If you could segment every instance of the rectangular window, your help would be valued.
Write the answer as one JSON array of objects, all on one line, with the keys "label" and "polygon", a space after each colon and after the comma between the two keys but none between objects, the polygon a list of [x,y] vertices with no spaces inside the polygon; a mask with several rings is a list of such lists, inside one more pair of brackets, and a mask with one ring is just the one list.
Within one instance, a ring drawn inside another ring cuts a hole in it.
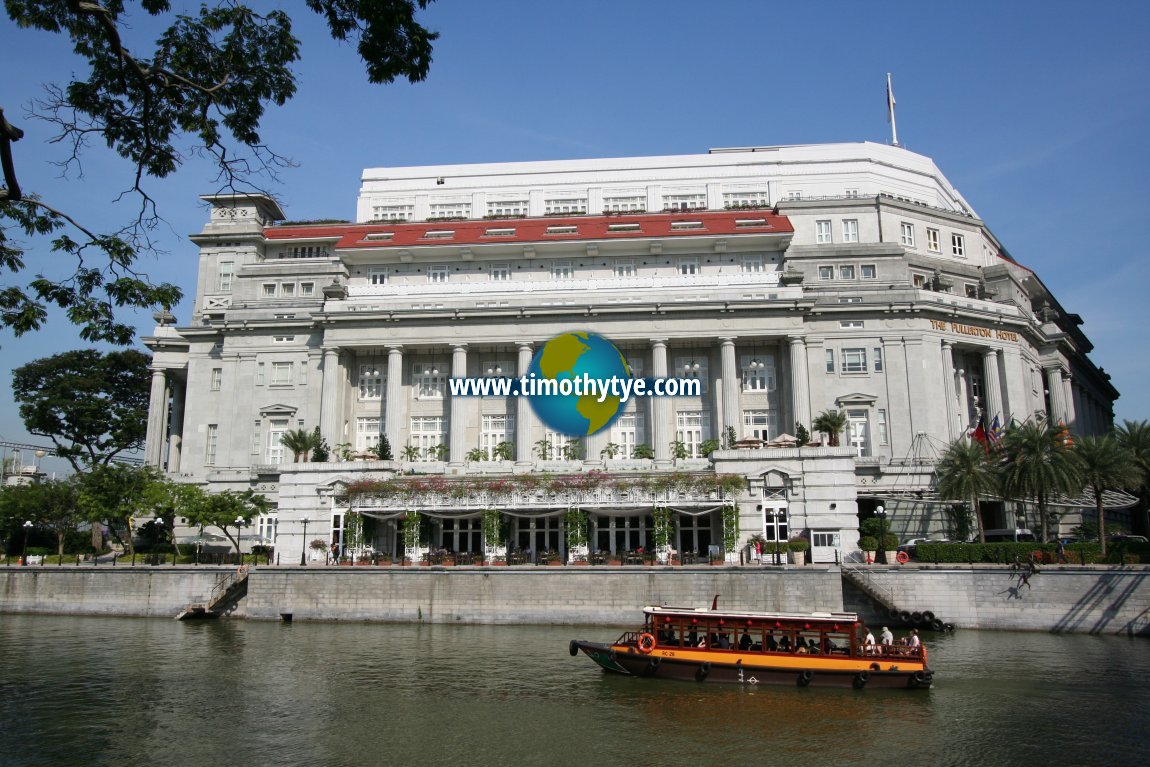
[{"label": "rectangular window", "polygon": [[700,381],[701,394],[706,394],[708,389],[708,358],[702,357],[678,357],[675,361],[676,368],[672,373],[672,377],[696,379]]},{"label": "rectangular window", "polygon": [[578,227],[573,225],[558,225],[556,226],[551,226],[547,227],[545,234],[552,235],[561,235],[578,234]]},{"label": "rectangular window", "polygon": [[554,280],[568,280],[573,279],[574,274],[572,262],[568,261],[554,261],[551,266],[551,278]]},{"label": "rectangular window", "polygon": [[814,532],[812,535],[812,546],[819,548],[838,548],[840,544],[840,534],[827,532]]},{"label": "rectangular window", "polygon": [[300,297],[313,297],[315,292],[314,287],[314,283],[308,282],[301,282],[299,286],[300,288]]},{"label": "rectangular window", "polygon": [[797,201],[802,200],[803,196],[801,190],[793,190],[788,192],[786,198],[789,201]]},{"label": "rectangular window", "polygon": [[839,270],[839,277],[843,280],[851,280],[855,279],[855,267],[852,265],[840,265]]},{"label": "rectangular window", "polygon": [[914,247],[915,245],[914,224],[903,221],[900,225],[900,245],[907,247]]},{"label": "rectangular window", "polygon": [[280,344],[289,344],[294,342],[295,338],[294,336],[273,336],[273,343]]},{"label": "rectangular window", "polygon": [[295,283],[285,283],[280,286],[280,291],[282,296],[287,297],[291,297],[295,295]]},{"label": "rectangular window", "polygon": [[387,267],[369,267],[368,272],[368,276],[369,284],[374,285],[383,285],[387,283],[388,273],[389,271]]},{"label": "rectangular window", "polygon": [[743,256],[741,263],[743,273],[762,273],[765,269],[764,264],[764,260],[762,255]]},{"label": "rectangular window", "polygon": [[775,361],[773,353],[763,355],[742,355],[741,359],[743,391],[750,392],[761,392],[774,391],[776,387],[775,370]]},{"label": "rectangular window", "polygon": [[612,426],[610,441],[619,447],[616,458],[631,459],[636,445],[645,443],[645,433],[643,427],[643,421],[637,412],[625,412],[618,417]]},{"label": "rectangular window", "polygon": [[819,280],[833,280],[834,278],[835,271],[833,266],[819,266],[818,269]]},{"label": "rectangular window", "polygon": [[939,253],[941,252],[940,239],[940,233],[938,229],[932,228],[927,228],[926,232],[927,236],[927,250],[930,252]]},{"label": "rectangular window", "polygon": [[778,434],[776,422],[776,413],[772,410],[744,410],[742,414],[743,418],[743,437],[761,439],[764,443],[769,441]]},{"label": "rectangular window", "polygon": [[217,285],[218,292],[223,293],[230,293],[232,289],[234,274],[234,262],[230,261],[219,262],[218,270]]},{"label": "rectangular window", "polygon": [[978,285],[971,283],[964,283],[966,297],[975,299],[979,298],[978,291]]},{"label": "rectangular window", "polygon": [[265,363],[260,362],[257,363],[256,378],[256,385],[265,385]]},{"label": "rectangular window", "polygon": [[288,431],[289,423],[289,419],[270,419],[269,424],[267,459],[270,464],[277,465],[283,462],[285,450],[281,441],[284,434]]},{"label": "rectangular window", "polygon": [[847,188],[844,193],[845,197],[849,198],[854,199],[859,197],[859,189],[855,188]]},{"label": "rectangular window", "polygon": [[769,205],[769,199],[766,191],[746,191],[740,192],[723,193],[723,197],[724,207],[729,208],[762,207]]},{"label": "rectangular window", "polygon": [[412,416],[410,422],[410,443],[418,452],[418,457],[414,460],[423,461],[437,460],[441,451],[439,446],[445,444],[444,416]]},{"label": "rectangular window", "polygon": [[843,348],[841,354],[841,363],[842,367],[841,372],[845,374],[850,373],[863,373],[867,372],[867,367],[866,350],[863,348]]},{"label": "rectangular window", "polygon": [[706,209],[706,197],[705,193],[691,193],[689,194],[673,194],[664,196],[664,210],[681,210]]},{"label": "rectangular window", "polygon": [[428,281],[432,283],[445,283],[448,281],[449,271],[449,267],[445,265],[433,265],[428,267]]},{"label": "rectangular window", "polygon": [[447,372],[447,363],[418,363],[413,365],[412,376],[412,387],[413,397],[417,399],[443,399],[445,395]]},{"label": "rectangular window", "polygon": [[208,424],[207,427],[205,449],[205,457],[204,462],[206,466],[211,466],[215,465],[217,457],[218,439],[218,424]]},{"label": "rectangular window", "polygon": [[678,270],[680,275],[697,275],[700,271],[699,258],[689,257],[687,258],[680,258],[678,262]]},{"label": "rectangular window", "polygon": [[843,243],[857,243],[859,240],[858,220],[847,219],[842,221],[843,237]]},{"label": "rectangular window", "polygon": [[360,400],[381,400],[384,387],[385,376],[380,366],[373,364],[360,365],[358,379]]},{"label": "rectangular window", "polygon": [[632,212],[645,211],[646,207],[646,196],[620,196],[618,197],[604,197],[604,212]]},{"label": "rectangular window", "polygon": [[294,362],[271,362],[271,385],[289,385],[292,383]]},{"label": "rectangular window", "polygon": [[222,382],[222,368],[212,368],[210,376],[210,390],[215,391],[221,390]]},{"label": "rectangular window", "polygon": [[840,296],[837,303],[843,304],[847,304],[862,303],[863,301],[862,296]]},{"label": "rectangular window", "polygon": [[959,234],[952,234],[951,240],[952,242],[952,255],[956,257],[965,257],[965,240],[963,235]]},{"label": "rectangular window", "polygon": [[545,210],[545,214],[585,214],[587,211],[587,199],[544,199]]},{"label": "rectangular window", "polygon": [[694,230],[704,230],[704,224],[700,221],[676,221],[671,223],[671,231]]},{"label": "rectangular window", "polygon": [[873,368],[874,372],[883,372],[883,351],[881,347],[875,347],[873,350],[874,359],[873,360]]},{"label": "rectangular window", "polygon": [[920,289],[925,288],[926,284],[926,275],[916,273],[912,273],[912,281],[913,287]]},{"label": "rectangular window", "polygon": [[261,451],[261,438],[262,440],[261,420],[255,419],[253,422],[253,427],[251,432],[250,445],[250,454],[258,457]]},{"label": "rectangular window", "polygon": [[816,226],[816,244],[832,244],[831,220],[819,220],[815,222]]},{"label": "rectangular window", "polygon": [[376,416],[357,418],[356,429],[356,448],[360,451],[366,451],[378,444],[380,440],[381,428],[380,418]]},{"label": "rectangular window", "polygon": [[700,451],[701,443],[705,440],[710,438],[710,413],[701,411],[685,411],[676,413],[676,440],[682,442],[686,447],[688,457],[693,458],[703,457]]},{"label": "rectangular window", "polygon": [[825,350],[826,368],[826,373],[831,374],[835,373],[835,357],[834,350],[829,348]]},{"label": "rectangular window", "polygon": [[634,259],[616,259],[614,262],[614,277],[627,278],[636,277],[636,267]]},{"label": "rectangular window", "polygon": [[860,266],[860,275],[861,279],[875,279],[877,275],[876,265],[870,264],[864,264]]},{"label": "rectangular window", "polygon": [[840,328],[847,329],[858,329],[864,327],[864,320],[844,320],[840,322]]},{"label": "rectangular window", "polygon": [[510,276],[511,272],[509,263],[492,263],[489,268],[489,273],[491,281],[510,281]]},{"label": "rectangular window", "polygon": [[636,232],[641,231],[641,224],[637,223],[627,223],[623,224],[608,224],[608,232]]},{"label": "rectangular window", "polygon": [[884,445],[888,444],[887,415],[885,409],[877,409],[877,427],[879,444]]},{"label": "rectangular window", "polygon": [[471,203],[431,203],[429,206],[429,219],[471,218]]},{"label": "rectangular window", "polygon": [[524,216],[528,215],[528,200],[521,199],[519,200],[510,200],[491,202],[487,202],[487,215],[492,216]]},{"label": "rectangular window", "polygon": [[378,221],[406,221],[412,219],[414,206],[409,204],[400,204],[398,205],[375,205],[372,209],[373,220]]},{"label": "rectangular window", "polygon": [[277,285],[273,283],[269,283],[265,284],[262,284],[262,296],[268,298],[276,296],[277,292]]},{"label": "rectangular window", "polygon": [[515,436],[515,420],[514,415],[504,414],[484,414],[481,420],[480,448],[485,454],[488,460],[494,460],[495,450],[501,442],[514,442]]}]

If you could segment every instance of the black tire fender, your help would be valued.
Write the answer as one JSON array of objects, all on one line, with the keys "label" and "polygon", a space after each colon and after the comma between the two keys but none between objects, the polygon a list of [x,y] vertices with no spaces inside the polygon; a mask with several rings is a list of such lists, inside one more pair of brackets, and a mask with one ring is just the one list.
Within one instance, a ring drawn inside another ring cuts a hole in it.
[{"label": "black tire fender", "polygon": [[922,623],[924,619],[923,613],[919,612],[913,612],[911,615],[911,622],[917,625]]},{"label": "black tire fender", "polygon": [[903,610],[899,612],[898,618],[903,624],[911,622],[911,612]]},{"label": "black tire fender", "polygon": [[711,669],[711,664],[708,662],[704,662],[697,670],[695,675],[696,681],[701,682],[705,680],[709,674]]},{"label": "black tire fender", "polygon": [[860,689],[864,688],[869,680],[869,673],[866,671],[860,671],[854,678],[852,684],[855,689]]},{"label": "black tire fender", "polygon": [[617,662],[617,653],[614,649],[610,649],[608,653],[608,658],[612,663]]},{"label": "black tire fender", "polygon": [[921,671],[916,671],[910,678],[907,685],[914,688],[927,685],[928,681],[926,675]]},{"label": "black tire fender", "polygon": [[933,631],[940,632],[944,631],[945,627],[944,623],[939,619],[935,618],[930,622],[930,627]]},{"label": "black tire fender", "polygon": [[927,610],[922,612],[922,617],[924,621],[928,622],[932,622],[936,619],[936,615],[931,611]]},{"label": "black tire fender", "polygon": [[579,651],[578,646],[576,640],[571,640],[569,644],[569,652],[571,656],[576,656]]},{"label": "black tire fender", "polygon": [[799,673],[797,681],[798,686],[803,687],[809,686],[815,674],[809,670],[804,670]]}]

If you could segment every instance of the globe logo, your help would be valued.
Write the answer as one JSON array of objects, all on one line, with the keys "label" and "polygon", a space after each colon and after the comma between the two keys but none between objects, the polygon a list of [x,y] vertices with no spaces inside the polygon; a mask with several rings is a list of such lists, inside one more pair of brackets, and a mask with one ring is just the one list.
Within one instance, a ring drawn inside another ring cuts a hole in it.
[{"label": "globe logo", "polygon": [[[539,419],[552,430],[568,436],[582,437],[596,433],[609,426],[619,413],[623,400],[613,392],[604,398],[601,391],[611,378],[628,379],[631,375],[625,359],[612,343],[598,334],[589,332],[572,332],[557,336],[547,341],[535,355],[528,370],[528,378],[551,379],[562,385],[566,392],[559,394],[531,392],[527,398]],[[592,394],[575,394],[573,384],[585,377],[602,382]],[[568,379],[571,384],[561,384]]]}]

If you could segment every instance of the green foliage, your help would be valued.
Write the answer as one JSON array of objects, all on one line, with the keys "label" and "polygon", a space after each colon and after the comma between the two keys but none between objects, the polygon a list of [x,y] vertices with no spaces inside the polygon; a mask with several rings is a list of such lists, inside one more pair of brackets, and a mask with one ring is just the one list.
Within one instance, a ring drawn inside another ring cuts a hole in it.
[{"label": "green foliage", "polygon": [[608,442],[606,446],[600,451],[600,458],[613,459],[622,451],[622,447],[616,443],[612,442]]},{"label": "green foliage", "polygon": [[447,445],[441,443],[430,447],[427,450],[428,456],[434,460],[443,461],[448,459],[450,451]]},{"label": "green foliage", "polygon": [[587,514],[577,507],[571,507],[564,514],[564,524],[568,546],[573,547],[588,545],[588,537],[589,519]]},{"label": "green foliage", "polygon": [[488,460],[488,455],[486,450],[481,448],[476,447],[476,448],[469,449],[465,456],[465,460],[469,462],[479,462]]},{"label": "green foliage", "polygon": [[497,509],[489,508],[484,510],[482,520],[484,544],[488,546],[500,546],[505,539],[507,520],[504,514]]},{"label": "green foliage", "polygon": [[550,460],[553,452],[553,445],[551,441],[547,439],[540,439],[534,445],[534,452],[542,461]]},{"label": "green foliage", "polygon": [[402,452],[403,459],[407,461],[417,461],[421,458],[422,454],[420,450],[417,446],[409,444],[405,446]]},{"label": "green foliage", "polygon": [[505,461],[510,461],[514,460],[515,446],[513,442],[507,441],[501,441],[492,449],[492,460]]},{"label": "green foliage", "polygon": [[729,425],[724,429],[723,433],[721,449],[726,450],[733,449],[735,444],[738,440],[736,431],[734,426]]},{"label": "green foliage", "polygon": [[264,496],[251,490],[210,493],[196,486],[186,486],[193,489],[184,498],[185,505],[178,512],[192,526],[217,528],[229,539],[238,552],[239,548],[238,539],[231,534],[233,527],[238,534],[241,528],[236,519],[242,520],[244,525],[250,525],[253,519],[268,510],[271,505]]},{"label": "green foliage", "polygon": [[322,444],[323,440],[317,426],[314,431],[309,431],[305,428],[301,427],[296,429],[286,431],[281,437],[281,445],[293,453],[294,462],[301,462],[307,459],[311,452]]},{"label": "green foliage", "polygon": [[669,444],[672,459],[686,459],[690,456],[685,442],[678,440],[672,440]]},{"label": "green foliage", "polygon": [[668,507],[659,505],[653,508],[652,512],[654,544],[658,547],[666,547],[670,546],[673,539],[674,531],[674,515]]},{"label": "green foliage", "polygon": [[1056,494],[1077,495],[1083,487],[1081,466],[1062,429],[1051,425],[1043,419],[1037,419],[1009,429],[1003,439],[999,462],[1001,488],[1004,496],[1011,500],[1033,500],[1037,506],[1040,519],[1042,541],[1049,541],[1049,499]]},{"label": "green foliage", "polygon": [[314,431],[314,446],[312,449],[311,462],[327,462],[330,458],[331,450],[326,440],[321,434],[318,425]]},{"label": "green foliage", "polygon": [[[916,546],[916,556],[920,561],[931,563],[994,563],[1006,565],[1012,564],[1017,560],[1023,562],[1034,552],[1040,552],[1042,561],[1049,564],[1058,562],[1056,543],[1012,542],[979,544],[951,543],[924,543]],[[1067,564],[1130,563],[1150,563],[1150,545],[1137,543],[1125,543],[1119,551],[1119,545],[1112,545],[1112,550],[1103,555],[1099,542],[1076,542],[1064,545],[1064,556]]]},{"label": "green foliage", "polygon": [[873,536],[861,536],[858,545],[860,550],[867,551],[877,551],[878,547],[878,539]]},{"label": "green foliage", "polygon": [[1141,475],[1134,455],[1120,444],[1112,434],[1099,437],[1083,437],[1074,444],[1074,452],[1081,471],[1082,482],[1093,497],[1100,532],[1101,554],[1105,559],[1107,552],[1107,535],[1103,494],[1107,490],[1134,486],[1139,482]]},{"label": "green foliage", "polygon": [[[976,522],[980,541],[985,542],[984,527],[978,509],[978,496],[998,494],[998,475],[995,467],[990,461],[986,449],[976,441],[961,437],[949,445],[935,469],[938,492],[942,498],[960,500],[969,505]],[[961,528],[968,528],[968,525],[957,525]]]},{"label": "green foliage", "polygon": [[654,459],[655,455],[653,448],[649,445],[645,443],[640,443],[633,446],[631,458],[634,459],[645,459],[649,460]]},{"label": "green foliage", "polygon": [[714,452],[720,448],[720,440],[713,438],[705,440],[700,444],[700,454],[709,458]]},{"label": "green foliage", "polygon": [[160,492],[156,487],[157,483],[163,485],[166,481],[155,468],[147,467],[133,467],[119,464],[94,467],[89,473],[78,475],[78,501],[81,512],[88,521],[105,525],[113,536],[125,546],[129,553],[134,551],[129,519],[141,510],[149,512]]},{"label": "green foliage", "polygon": [[810,443],[810,434],[806,427],[802,424],[798,424],[796,427],[796,447],[802,447]]},{"label": "green foliage", "polygon": [[405,548],[409,550],[416,548],[420,545],[422,539],[421,534],[421,519],[422,515],[416,511],[408,511],[403,521],[402,534]]},{"label": "green foliage", "polygon": [[1139,480],[1128,488],[1136,493],[1139,499],[1138,503],[1131,511],[1131,529],[1134,533],[1150,537],[1150,421],[1133,422],[1126,419],[1121,426],[1114,431],[1120,445],[1131,454],[1140,473]]},{"label": "green foliage", "polygon": [[560,449],[560,455],[563,460],[579,460],[582,456],[582,445],[580,441],[571,439],[565,442]]},{"label": "green foliage", "polygon": [[145,440],[150,392],[149,356],[133,350],[102,353],[92,349],[65,352],[30,362],[13,371],[13,393],[29,433],[47,437],[56,445],[58,455],[65,458],[77,472],[97,466],[107,466],[119,453],[140,449]]},{"label": "green foliage", "polygon": [[9,530],[17,529],[26,521],[32,521],[36,528],[52,532],[57,538],[57,553],[62,555],[68,538],[75,533],[77,527],[84,519],[78,504],[78,487],[75,478],[45,480],[40,483],[0,488],[0,529]]},{"label": "green foliage", "polygon": [[386,435],[380,435],[379,441],[368,449],[378,460],[389,461],[393,459],[392,447]]},{"label": "green foliage", "polygon": [[847,415],[845,411],[828,409],[819,414],[813,421],[812,426],[816,431],[826,434],[829,446],[836,447],[840,445],[840,435],[847,425]]},{"label": "green foliage", "polygon": [[724,550],[729,553],[735,551],[738,544],[739,532],[739,506],[737,502],[733,504],[724,504],[722,511],[722,533]]},{"label": "green foliage", "polygon": [[[176,286],[164,283],[156,285],[133,267],[140,249],[152,250],[149,232],[161,221],[145,185],[151,179],[162,179],[176,172],[191,156],[207,156],[218,167],[220,187],[231,190],[258,188],[258,176],[271,176],[291,162],[266,146],[259,130],[266,107],[291,100],[297,88],[292,66],[300,57],[300,42],[293,36],[290,14],[277,8],[262,14],[240,0],[176,9],[164,0],[142,0],[140,10],[124,2],[91,3],[48,0],[12,0],[4,6],[15,28],[60,34],[70,42],[76,59],[71,83],[46,85],[43,96],[32,102],[33,115],[56,129],[51,141],[62,143],[72,153],[64,165],[77,163],[89,141],[106,147],[126,161],[128,188],[140,201],[135,220],[111,235],[95,233],[21,188],[15,170],[19,163],[4,162],[4,188],[0,195],[0,271],[18,273],[24,270],[24,247],[10,236],[18,233],[27,238],[55,234],[51,250],[73,256],[72,273],[57,281],[38,276],[25,286],[10,285],[0,290],[0,324],[20,334],[42,327],[48,303],[62,307],[85,339],[130,343],[133,327],[114,318],[117,307],[154,308],[174,306],[182,296]],[[372,83],[388,83],[401,76],[415,83],[426,76],[436,35],[415,21],[415,10],[425,8],[431,0],[307,0],[305,8],[323,17],[334,40],[354,43]],[[82,236],[75,237],[59,232],[67,226]]]},{"label": "green foliage", "polygon": [[354,455],[354,451],[352,445],[349,443],[343,442],[345,443],[338,443],[334,448],[335,453],[340,461],[351,461]]},{"label": "green foliage", "polygon": [[800,537],[796,537],[790,539],[787,543],[788,550],[794,552],[804,552],[809,550],[810,546],[810,542],[805,538]]}]

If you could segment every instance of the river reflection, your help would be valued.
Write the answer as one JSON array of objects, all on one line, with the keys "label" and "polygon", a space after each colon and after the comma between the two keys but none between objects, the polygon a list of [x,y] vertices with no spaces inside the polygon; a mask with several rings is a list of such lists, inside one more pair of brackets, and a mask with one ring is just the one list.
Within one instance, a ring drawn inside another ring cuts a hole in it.
[{"label": "river reflection", "polygon": [[1061,765],[1126,763],[1144,759],[1148,738],[1143,724],[1150,705],[1150,644],[1135,639],[969,631],[928,639],[937,684],[930,692],[741,687],[632,679],[603,674],[587,658],[567,655],[569,638],[614,639],[618,628],[243,623],[22,616],[0,616],[0,765],[370,765],[396,762],[533,765],[829,764],[974,765],[1054,762]]}]

